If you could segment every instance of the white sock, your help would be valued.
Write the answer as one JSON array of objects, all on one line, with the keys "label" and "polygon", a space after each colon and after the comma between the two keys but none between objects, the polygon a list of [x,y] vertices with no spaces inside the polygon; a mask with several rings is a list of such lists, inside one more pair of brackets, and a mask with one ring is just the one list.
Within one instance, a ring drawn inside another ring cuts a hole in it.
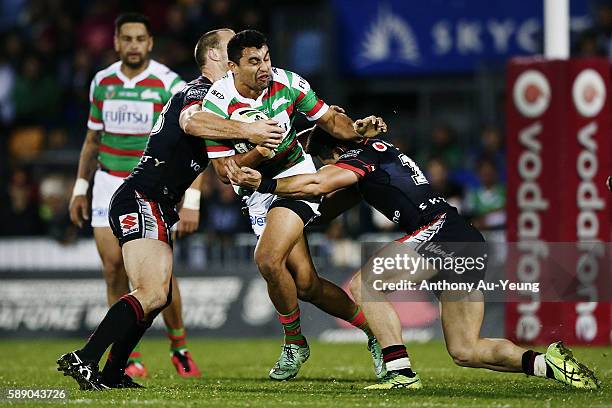
[{"label": "white sock", "polygon": [[546,377],[547,367],[545,360],[545,356],[544,354],[540,354],[535,357],[534,362],[534,375],[537,376],[542,377]]},{"label": "white sock", "polygon": [[410,368],[411,364],[409,358],[405,357],[390,361],[386,363],[386,367],[388,371],[398,371],[404,369]]}]

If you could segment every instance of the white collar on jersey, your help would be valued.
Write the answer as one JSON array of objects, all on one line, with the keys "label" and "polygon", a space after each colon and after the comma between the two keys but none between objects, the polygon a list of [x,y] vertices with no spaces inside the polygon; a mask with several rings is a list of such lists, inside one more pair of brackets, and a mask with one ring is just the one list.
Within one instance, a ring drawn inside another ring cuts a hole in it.
[{"label": "white collar on jersey", "polygon": [[134,88],[137,83],[144,79],[148,77],[151,72],[153,66],[156,62],[151,59],[148,65],[143,72],[132,78],[127,78],[120,69],[121,65],[121,61],[117,62],[116,70],[116,74],[119,79],[123,82],[123,88]]},{"label": "white collar on jersey", "polygon": [[[266,95],[269,90],[269,87],[260,94],[257,99],[253,99],[242,96],[237,90],[235,86],[234,78],[233,74],[230,69],[227,73],[229,83],[234,94],[234,95],[240,102],[247,103],[252,106],[262,105],[262,100],[264,95]],[[271,73],[272,79],[274,79],[273,75]]]}]

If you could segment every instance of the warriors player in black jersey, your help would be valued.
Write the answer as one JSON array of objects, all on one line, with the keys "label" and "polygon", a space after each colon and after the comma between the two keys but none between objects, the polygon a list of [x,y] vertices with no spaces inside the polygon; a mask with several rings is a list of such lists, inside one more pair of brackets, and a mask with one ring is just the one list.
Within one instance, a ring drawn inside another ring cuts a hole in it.
[{"label": "warriors player in black jersey", "polygon": [[[121,245],[125,266],[133,291],[119,299],[111,308],[83,348],[64,355],[58,360],[59,370],[73,377],[83,389],[130,388],[139,387],[124,371],[129,354],[161,311],[171,300],[172,251],[171,228],[179,219],[175,208],[194,179],[207,167],[208,159],[203,139],[246,139],[259,147],[274,148],[279,144],[283,131],[274,121],[262,121],[250,124],[213,117],[203,121],[197,116],[202,101],[212,82],[222,77],[227,69],[227,43],[234,34],[233,30],[223,29],[205,33],[196,45],[195,58],[203,75],[188,84],[167,103],[153,128],[146,148],[138,165],[115,193],[110,205],[109,218],[113,232]],[[265,158],[257,148],[248,153],[236,156],[240,163],[252,166],[258,165]],[[103,372],[98,372],[98,363],[106,349],[112,346]]]},{"label": "warriors player in black jersey", "polygon": [[[368,139],[360,144],[341,142],[315,127],[309,137],[306,149],[309,154],[319,157],[326,165],[313,174],[306,174],[278,179],[264,179],[259,172],[236,164],[229,160],[226,165],[227,176],[235,184],[258,191],[296,198],[318,197],[327,195],[322,206],[334,213],[351,206],[362,198],[368,203],[401,227],[408,234],[375,255],[393,257],[400,247],[416,260],[435,255],[427,253],[430,243],[437,243],[436,248],[445,250],[445,257],[486,258],[486,249],[482,235],[459,215],[456,210],[434,191],[417,165],[390,143],[379,139]],[[446,290],[436,293],[441,303],[441,320],[448,352],[457,365],[507,372],[523,372],[530,375],[552,378],[578,388],[598,388],[598,382],[591,370],[576,361],[569,350],[560,342],[551,344],[545,354],[522,348],[505,339],[480,338],[480,330],[484,313],[483,293],[479,290],[459,291]],[[362,269],[364,276],[359,271],[353,279],[351,292],[361,305],[372,330],[382,346],[387,373],[380,383],[367,387],[367,389],[421,388],[419,376],[411,370],[410,361],[402,339],[401,324],[393,307],[381,292],[372,293],[370,275],[372,259]],[[461,275],[457,269],[446,270],[438,266],[437,270],[427,267],[402,275],[416,283],[425,279],[476,282],[484,277],[484,268],[475,267]]]}]

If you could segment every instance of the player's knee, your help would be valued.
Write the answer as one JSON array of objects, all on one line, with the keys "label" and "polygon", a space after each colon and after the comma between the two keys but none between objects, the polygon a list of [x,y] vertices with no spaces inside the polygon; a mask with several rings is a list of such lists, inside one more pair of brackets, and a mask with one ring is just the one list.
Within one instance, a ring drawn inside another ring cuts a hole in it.
[{"label": "player's knee", "polygon": [[460,344],[456,345],[448,345],[448,352],[452,359],[454,363],[460,366],[471,367],[474,365],[475,361],[474,361],[476,354],[473,347],[468,344]]},{"label": "player's knee", "polygon": [[138,297],[145,313],[149,313],[149,312],[157,309],[161,310],[166,307],[169,303],[169,299],[171,299],[171,295],[168,290],[167,285],[156,287],[151,287],[137,288]]},{"label": "player's knee", "polygon": [[283,268],[283,259],[277,254],[267,251],[260,250],[255,252],[255,261],[264,279],[269,282],[275,281],[278,274],[282,272]]}]

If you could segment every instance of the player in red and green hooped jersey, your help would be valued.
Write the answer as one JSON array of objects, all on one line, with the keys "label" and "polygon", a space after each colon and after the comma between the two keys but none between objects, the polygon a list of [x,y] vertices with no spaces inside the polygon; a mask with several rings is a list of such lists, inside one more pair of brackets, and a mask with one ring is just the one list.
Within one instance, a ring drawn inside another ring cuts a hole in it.
[{"label": "player in red and green hooped jersey", "polygon": [[[268,293],[276,309],[285,334],[280,358],[268,374],[273,380],[286,380],[296,376],[301,366],[309,357],[308,343],[301,332],[298,299],[310,302],[329,314],[343,319],[362,329],[368,336],[368,345],[374,359],[376,374],[380,376],[384,374],[380,347],[370,331],[362,312],[341,288],[317,275],[311,259],[303,229],[318,214],[318,202],[280,198],[266,191],[255,191],[246,199],[253,229],[259,238],[255,253],[255,261],[268,286]],[[257,31],[245,30],[235,35],[228,43],[228,64],[231,71],[223,78],[213,84],[203,101],[202,110],[229,120],[236,109],[248,107],[257,109],[276,122],[284,131],[282,143],[273,151],[268,151],[269,159],[260,163],[257,168],[269,177],[286,177],[291,175],[317,172],[312,160],[302,149],[293,126],[298,111],[337,138],[343,140],[362,141],[363,135],[356,132],[353,121],[341,112],[333,109],[319,99],[306,81],[295,73],[272,67],[265,37]],[[225,178],[224,162],[236,153],[232,142],[207,141],[207,151],[215,169],[221,178]]]},{"label": "player in red and green hooped jersey", "polygon": [[[90,109],[87,134],[81,153],[77,178],[70,206],[71,220],[80,227],[89,217],[89,204],[87,196],[89,181],[93,177],[91,222],[97,247],[103,264],[103,273],[107,286],[107,299],[110,306],[129,291],[129,282],[125,271],[121,249],[111,230],[108,219],[108,211],[111,198],[124,179],[138,163],[146,146],[150,132],[165,103],[185,85],[184,81],[166,66],[150,59],[153,42],[148,19],[141,14],[128,13],[118,17],[115,23],[114,45],[121,60],[94,75],[90,89]],[[200,376],[200,371],[187,350],[182,319],[180,294],[176,280],[173,284],[173,303],[162,312],[171,343],[171,360],[180,375],[186,377]],[[178,226],[179,234],[194,232],[199,223],[199,203],[201,178],[197,178],[187,193],[180,214],[181,220]],[[130,357],[126,373],[131,376],[144,377],[148,374],[137,349]]]}]

